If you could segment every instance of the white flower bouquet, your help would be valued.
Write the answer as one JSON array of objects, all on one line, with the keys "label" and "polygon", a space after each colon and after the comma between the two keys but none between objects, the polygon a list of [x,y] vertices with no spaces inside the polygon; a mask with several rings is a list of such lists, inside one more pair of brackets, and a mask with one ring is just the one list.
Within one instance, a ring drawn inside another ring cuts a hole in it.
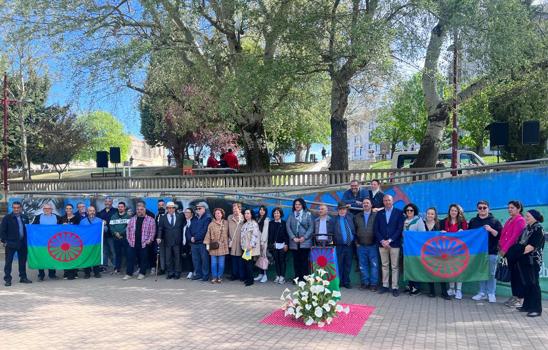
[{"label": "white flower bouquet", "polygon": [[298,287],[296,291],[292,292],[288,289],[285,289],[281,297],[284,302],[282,308],[286,317],[293,317],[298,320],[302,320],[306,326],[310,326],[316,324],[320,327],[330,324],[339,312],[349,313],[349,307],[344,308],[342,305],[338,304],[337,300],[340,296],[340,291],[331,291],[328,287],[330,282],[327,279],[327,272],[322,269],[318,269],[315,273],[304,277],[306,282],[294,280]]}]

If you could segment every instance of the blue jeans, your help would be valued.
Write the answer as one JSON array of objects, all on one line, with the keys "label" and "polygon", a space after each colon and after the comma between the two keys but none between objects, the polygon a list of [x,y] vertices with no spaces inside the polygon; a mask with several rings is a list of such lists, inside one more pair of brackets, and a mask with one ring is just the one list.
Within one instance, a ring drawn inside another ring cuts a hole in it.
[{"label": "blue jeans", "polygon": [[218,278],[218,279],[222,278],[223,274],[224,274],[225,262],[225,257],[224,255],[222,256],[211,256],[211,272],[212,278]]},{"label": "blue jeans", "polygon": [[496,292],[496,283],[495,274],[497,263],[497,255],[489,255],[489,279],[485,281],[480,281],[480,293],[489,294],[495,294]]},{"label": "blue jeans", "polygon": [[123,239],[114,239],[115,262],[115,269],[119,271],[121,270],[122,260],[123,256],[127,256],[127,250],[129,246],[128,242],[126,238],[121,238]]},{"label": "blue jeans", "polygon": [[368,285],[377,286],[379,282],[379,252],[378,248],[376,244],[370,245],[360,245],[357,247],[357,251],[359,263],[361,284],[364,285]]},{"label": "blue jeans", "polygon": [[193,243],[191,245],[192,259],[194,267],[194,275],[201,278],[206,282],[209,278],[209,255],[207,251],[206,246],[202,243]]}]

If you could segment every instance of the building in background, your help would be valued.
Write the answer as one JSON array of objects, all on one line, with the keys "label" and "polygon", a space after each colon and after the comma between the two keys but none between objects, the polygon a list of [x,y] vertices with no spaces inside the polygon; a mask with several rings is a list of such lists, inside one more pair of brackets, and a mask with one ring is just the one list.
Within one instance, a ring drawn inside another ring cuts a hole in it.
[{"label": "building in background", "polygon": [[372,132],[376,127],[376,120],[379,109],[369,110],[362,108],[353,113],[348,116],[348,133],[347,137],[348,143],[348,147],[349,161],[368,161],[373,162],[380,156],[381,146],[371,141]]},{"label": "building in background", "polygon": [[128,154],[130,158],[133,158],[132,166],[168,166],[168,152],[166,148],[162,147],[153,147],[149,145],[143,140],[141,140],[131,135],[131,145]]}]

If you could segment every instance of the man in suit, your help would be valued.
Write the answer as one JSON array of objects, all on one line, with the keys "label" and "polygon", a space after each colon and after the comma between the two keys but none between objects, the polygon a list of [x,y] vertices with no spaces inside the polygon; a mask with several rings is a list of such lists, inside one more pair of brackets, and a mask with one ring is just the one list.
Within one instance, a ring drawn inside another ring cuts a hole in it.
[{"label": "man in suit", "polygon": [[0,240],[5,249],[4,281],[6,287],[11,286],[11,276],[12,264],[15,253],[18,253],[18,264],[20,283],[32,283],[27,277],[26,271],[27,251],[27,234],[25,224],[29,223],[28,218],[22,214],[22,205],[19,201],[12,202],[12,213],[6,215],[2,220],[0,227]]},{"label": "man in suit", "polygon": [[338,214],[334,219],[334,225],[333,225],[335,237],[334,238],[334,242],[336,245],[336,249],[339,271],[340,285],[348,289],[351,289],[350,277],[353,254],[353,247],[355,243],[355,227],[353,217],[353,215],[348,212],[348,206],[345,202],[340,202],[337,207]]},{"label": "man in suit", "polygon": [[171,201],[167,203],[167,213],[159,218],[158,225],[158,231],[157,244],[163,243],[165,250],[165,261],[167,273],[167,279],[179,279],[181,275],[181,246],[185,244],[186,240],[183,235],[183,229],[185,226],[185,218],[176,212],[177,206],[175,203]]},{"label": "man in suit", "polygon": [[372,204],[371,199],[367,198],[363,200],[363,211],[354,217],[354,223],[356,227],[356,232],[357,238],[356,243],[361,279],[361,289],[369,289],[372,291],[377,291],[379,279],[378,277],[379,251],[375,237],[374,230],[374,223],[377,213],[372,210]]},{"label": "man in suit", "polygon": [[384,205],[383,202],[384,197],[384,193],[381,190],[380,181],[377,179],[373,179],[371,182],[371,188],[368,192],[368,197],[370,198],[372,205],[373,211],[376,212],[382,209]]},{"label": "man in suit", "polygon": [[334,219],[328,215],[328,209],[326,205],[323,204],[319,206],[319,215],[314,221],[314,238],[316,245],[323,246],[327,245],[333,241],[334,225]]},{"label": "man in suit", "polygon": [[383,285],[379,292],[381,294],[389,291],[389,268],[391,268],[392,276],[391,286],[393,297],[399,296],[398,277],[399,279],[399,254],[401,246],[403,228],[404,224],[404,219],[403,212],[393,206],[393,198],[389,195],[385,195],[383,199],[384,210],[377,213],[376,219],[374,225],[375,236],[378,244],[382,267],[382,281]]}]

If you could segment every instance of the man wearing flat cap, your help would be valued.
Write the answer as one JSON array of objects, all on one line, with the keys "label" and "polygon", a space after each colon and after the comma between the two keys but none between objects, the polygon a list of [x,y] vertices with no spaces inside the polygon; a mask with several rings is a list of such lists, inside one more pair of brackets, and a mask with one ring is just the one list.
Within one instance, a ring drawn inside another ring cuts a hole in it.
[{"label": "man wearing flat cap", "polygon": [[356,232],[353,217],[348,211],[349,205],[343,202],[339,202],[337,208],[338,215],[335,218],[333,227],[335,236],[334,242],[336,245],[336,250],[340,279],[340,285],[349,289],[351,288],[350,278],[353,255],[353,249],[355,242]]},{"label": "man wearing flat cap", "polygon": [[157,244],[163,243],[165,250],[165,259],[167,275],[167,279],[179,279],[181,274],[181,246],[186,243],[183,233],[183,229],[185,225],[185,218],[180,214],[176,213],[177,205],[171,201],[166,204],[167,213],[159,217],[158,226],[158,231]]},{"label": "man wearing flat cap", "polygon": [[190,228],[191,251],[194,268],[194,275],[191,280],[196,280],[209,281],[209,276],[210,272],[209,265],[209,254],[203,241],[207,232],[208,227],[212,220],[211,216],[207,213],[208,205],[204,202],[199,202],[196,206],[196,215],[195,220],[192,221]]}]

